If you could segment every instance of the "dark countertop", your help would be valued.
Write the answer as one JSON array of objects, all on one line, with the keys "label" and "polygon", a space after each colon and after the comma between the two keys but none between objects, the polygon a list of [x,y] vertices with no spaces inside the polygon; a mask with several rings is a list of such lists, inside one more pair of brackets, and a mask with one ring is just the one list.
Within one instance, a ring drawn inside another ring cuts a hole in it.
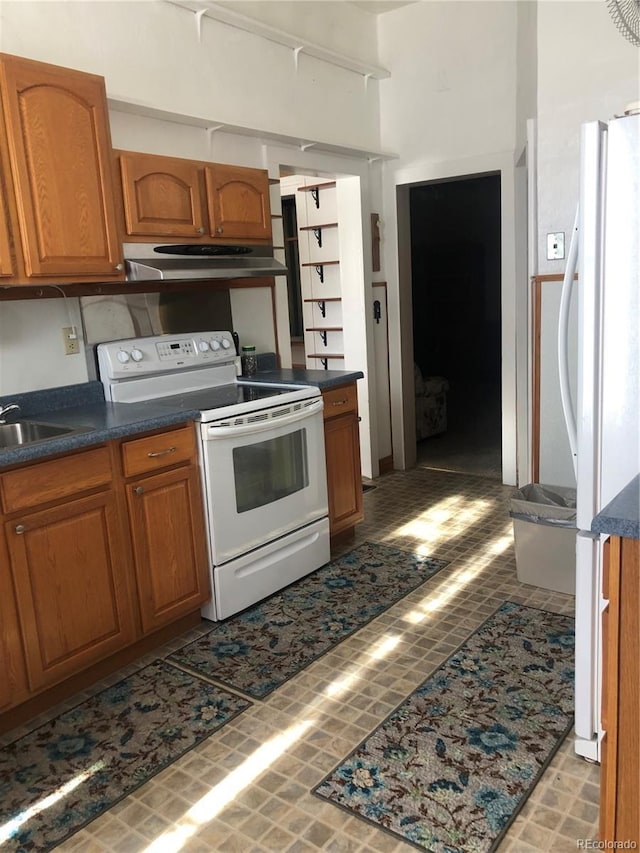
[{"label": "dark countertop", "polygon": [[286,384],[311,385],[324,390],[333,387],[353,382],[364,377],[364,373],[360,371],[342,371],[315,369],[288,368],[260,370],[254,377],[239,377],[247,381],[274,384]]},{"label": "dark countertop", "polygon": [[138,403],[110,403],[103,400],[101,383],[91,382],[86,384],[15,395],[0,399],[0,405],[16,402],[22,407],[17,419],[10,415],[10,420],[19,419],[32,420],[65,426],[88,428],[88,431],[73,433],[39,442],[6,448],[0,448],[0,468],[44,458],[56,454],[70,452],[113,439],[175,425],[196,419],[200,412],[196,409],[181,409],[169,407],[157,400]]},{"label": "dark countertop", "polygon": [[594,518],[591,527],[592,532],[614,535],[627,538],[640,539],[640,475],[638,475]]},{"label": "dark countertop", "polygon": [[[166,399],[157,399],[136,403],[111,403],[104,400],[102,384],[96,380],[85,383],[0,397],[0,406],[15,403],[21,406],[18,415],[9,415],[9,421],[23,419],[84,428],[89,430],[29,444],[0,449],[0,469],[58,454],[70,452],[109,440],[172,426],[199,418],[200,409],[215,406],[214,391],[195,392]],[[262,370],[248,381],[264,384],[287,384],[310,385],[324,389],[363,378],[363,372],[286,369]]]}]

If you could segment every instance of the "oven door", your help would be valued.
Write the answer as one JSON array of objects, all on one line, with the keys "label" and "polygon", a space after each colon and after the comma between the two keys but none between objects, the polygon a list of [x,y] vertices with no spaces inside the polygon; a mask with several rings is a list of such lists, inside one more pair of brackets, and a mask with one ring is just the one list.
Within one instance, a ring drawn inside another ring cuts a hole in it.
[{"label": "oven door", "polygon": [[236,417],[201,424],[204,480],[212,560],[214,565],[221,565],[234,558],[327,515],[328,511],[322,410],[323,404],[321,397],[282,405]]}]

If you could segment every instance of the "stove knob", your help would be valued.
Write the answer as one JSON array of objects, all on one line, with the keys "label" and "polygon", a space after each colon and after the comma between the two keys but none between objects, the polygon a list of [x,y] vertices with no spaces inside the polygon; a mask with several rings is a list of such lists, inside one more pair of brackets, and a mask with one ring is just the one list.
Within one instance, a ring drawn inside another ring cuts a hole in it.
[{"label": "stove knob", "polygon": [[121,350],[117,353],[117,357],[118,361],[122,364],[125,364],[129,362],[130,358],[129,353],[123,350]]},{"label": "stove knob", "polygon": [[209,343],[206,341],[203,340],[199,341],[198,346],[199,351],[203,353],[207,352],[210,348]]},{"label": "stove knob", "polygon": [[220,342],[216,340],[213,340],[210,342],[211,348],[214,352],[219,350],[220,348]]},{"label": "stove knob", "polygon": [[131,358],[136,362],[140,362],[143,360],[144,356],[143,352],[137,348],[133,348],[131,352]]},{"label": "stove knob", "polygon": [[222,342],[222,347],[226,350],[228,350],[230,348],[231,344],[229,340],[227,339],[223,339]]}]

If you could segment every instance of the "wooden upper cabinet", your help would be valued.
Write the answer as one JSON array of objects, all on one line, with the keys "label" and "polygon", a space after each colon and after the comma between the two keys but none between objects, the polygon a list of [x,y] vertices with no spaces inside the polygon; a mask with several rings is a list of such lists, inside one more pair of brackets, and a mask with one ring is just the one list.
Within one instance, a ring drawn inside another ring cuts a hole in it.
[{"label": "wooden upper cabinet", "polygon": [[57,281],[80,281],[99,276],[105,280],[123,279],[122,252],[112,189],[111,144],[104,81],[102,77],[0,53],[0,81],[11,176],[15,195],[20,236],[27,280],[34,277]]},{"label": "wooden upper cabinet", "polygon": [[271,226],[268,174],[264,170],[136,152],[118,151],[119,160],[124,224],[127,237],[144,241],[180,240],[190,243],[210,243],[271,242]]},{"label": "wooden upper cabinet", "polygon": [[224,165],[212,164],[205,169],[211,235],[221,242],[236,239],[261,240],[268,242],[271,238],[271,223],[268,174],[265,170],[253,169]]},{"label": "wooden upper cabinet", "polygon": [[203,236],[208,230],[203,167],[195,161],[134,152],[120,152],[119,156],[126,234],[132,236],[146,236],[193,238]]},{"label": "wooden upper cabinet", "polygon": [[[0,277],[12,277],[14,274],[14,268],[12,259],[11,244],[9,233],[8,214],[0,198]],[[3,188],[0,183],[0,190]]]}]

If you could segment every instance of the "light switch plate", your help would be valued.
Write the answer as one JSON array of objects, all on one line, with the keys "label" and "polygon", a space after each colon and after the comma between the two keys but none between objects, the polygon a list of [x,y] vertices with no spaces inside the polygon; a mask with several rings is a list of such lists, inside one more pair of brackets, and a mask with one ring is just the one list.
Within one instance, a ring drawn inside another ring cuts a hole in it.
[{"label": "light switch plate", "polygon": [[547,260],[560,259],[564,259],[565,255],[565,232],[556,232],[547,234]]}]

